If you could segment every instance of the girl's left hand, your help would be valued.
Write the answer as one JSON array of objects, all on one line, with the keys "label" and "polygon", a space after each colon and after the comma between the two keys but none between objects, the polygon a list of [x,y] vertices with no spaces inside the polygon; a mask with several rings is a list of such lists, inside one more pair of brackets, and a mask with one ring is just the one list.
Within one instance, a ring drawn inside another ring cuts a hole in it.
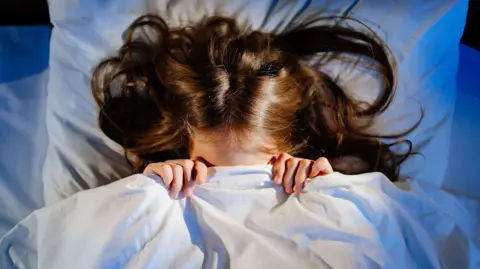
[{"label": "girl's left hand", "polygon": [[334,173],[332,167],[327,159],[323,157],[318,159],[315,161],[305,159],[297,158],[285,153],[283,153],[272,160],[273,166],[273,179],[276,184],[282,184],[286,193],[290,194],[294,192],[300,192],[304,187],[307,178],[312,178],[318,176]]}]

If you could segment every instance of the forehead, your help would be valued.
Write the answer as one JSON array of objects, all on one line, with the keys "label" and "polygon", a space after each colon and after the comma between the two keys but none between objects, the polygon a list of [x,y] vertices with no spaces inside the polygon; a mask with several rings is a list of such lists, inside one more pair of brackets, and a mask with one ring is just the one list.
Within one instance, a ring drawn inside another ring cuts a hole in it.
[{"label": "forehead", "polygon": [[230,130],[223,127],[219,127],[217,128],[212,128],[208,129],[196,130],[191,134],[191,141],[196,147],[209,146],[217,146],[233,148],[238,147],[245,144],[249,141],[251,136],[248,132],[244,131],[230,129]]},{"label": "forehead", "polygon": [[202,149],[221,148],[236,151],[250,151],[254,150],[259,151],[263,151],[268,148],[273,148],[274,143],[273,139],[266,137],[263,132],[258,132],[254,130],[234,129],[218,128],[210,128],[212,129],[199,130],[192,132],[191,139],[192,149],[194,148],[198,150]]},{"label": "forehead", "polygon": [[270,152],[275,150],[275,148],[270,146],[265,140],[258,136],[244,135],[237,134],[233,135],[229,132],[218,130],[208,130],[210,131],[198,132],[191,137],[190,159],[202,159],[211,165],[220,166],[247,165],[263,163],[267,163],[269,161],[265,159]]}]

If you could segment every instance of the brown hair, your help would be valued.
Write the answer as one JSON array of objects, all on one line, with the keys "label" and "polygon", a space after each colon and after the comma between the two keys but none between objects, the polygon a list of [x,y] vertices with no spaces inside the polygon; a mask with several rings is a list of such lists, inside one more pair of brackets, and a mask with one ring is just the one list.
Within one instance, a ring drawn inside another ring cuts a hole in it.
[{"label": "brown hair", "polygon": [[[115,56],[103,60],[94,71],[91,83],[93,94],[100,108],[99,121],[100,127],[107,136],[124,147],[126,156],[134,171],[141,171],[147,164],[172,159],[189,159],[190,135],[196,130],[223,128],[236,132],[258,130],[273,138],[279,150],[301,158],[316,159],[320,157],[333,158],[344,156],[357,156],[369,165],[361,170],[345,167],[333,167],[338,171],[348,174],[373,171],[380,171],[392,180],[397,179],[399,166],[411,152],[411,143],[405,140],[410,150],[405,154],[396,154],[389,148],[393,145],[381,142],[379,138],[400,138],[413,130],[415,126],[403,133],[389,136],[369,133],[365,131],[372,125],[373,119],[388,107],[394,94],[395,73],[385,47],[376,37],[337,25],[329,26],[300,27],[278,35],[256,31],[240,32],[233,20],[219,17],[209,18],[192,27],[170,29],[162,18],[152,15],[147,15],[139,18],[129,27],[124,44]],[[366,105],[351,99],[330,76],[304,63],[319,52],[326,56],[322,62],[347,55],[357,55],[365,63],[373,63],[373,68],[382,76],[384,89],[374,103]]]}]

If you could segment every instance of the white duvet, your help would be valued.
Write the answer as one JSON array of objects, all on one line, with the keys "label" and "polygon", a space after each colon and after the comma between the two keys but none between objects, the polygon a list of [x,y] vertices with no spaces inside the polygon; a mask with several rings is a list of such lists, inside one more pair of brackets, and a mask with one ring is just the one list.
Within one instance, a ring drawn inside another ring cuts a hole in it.
[{"label": "white duvet", "polygon": [[[478,210],[478,204],[471,201],[460,206],[460,199],[439,191],[426,192],[413,183],[413,192],[402,191],[389,182],[381,173],[347,176],[336,173],[325,177],[320,177],[307,185],[305,193],[287,196],[271,182],[271,166],[251,166],[228,168],[209,168],[209,182],[196,188],[192,197],[172,200],[164,186],[143,175],[135,175],[102,187],[81,192],[59,203],[36,211],[20,223],[0,240],[0,268],[79,268],[83,269],[98,268],[277,268],[406,268],[410,269],[449,268],[478,268],[476,220],[472,210]],[[446,209],[441,202],[454,206]],[[431,197],[442,197],[439,203]]]}]

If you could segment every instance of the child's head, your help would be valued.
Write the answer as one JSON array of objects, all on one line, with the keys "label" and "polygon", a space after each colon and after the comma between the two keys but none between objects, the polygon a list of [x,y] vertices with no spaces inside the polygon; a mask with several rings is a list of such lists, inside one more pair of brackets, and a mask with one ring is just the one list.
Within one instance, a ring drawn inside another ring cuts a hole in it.
[{"label": "child's head", "polygon": [[[125,43],[116,55],[101,62],[93,74],[92,87],[95,98],[100,107],[100,126],[104,133],[125,148],[127,157],[136,170],[141,170],[146,164],[170,159],[203,158],[208,162],[219,165],[252,164],[261,161],[268,161],[269,156],[284,152],[300,157],[314,159],[321,157],[333,158],[348,155],[358,156],[369,164],[367,171],[341,171],[346,173],[373,171],[380,171],[393,178],[401,161],[386,145],[378,141],[379,136],[363,133],[373,118],[388,106],[393,95],[394,72],[383,46],[367,35],[337,26],[325,26],[296,30],[279,35],[256,32],[240,32],[233,20],[222,18],[211,18],[191,27],[171,30],[161,18],[147,15],[135,21],[128,31]],[[317,53],[330,53],[330,58],[340,53],[350,53],[375,60],[375,69],[384,77],[385,90],[373,105],[366,107],[358,104],[347,96],[332,78],[302,62]]]}]

